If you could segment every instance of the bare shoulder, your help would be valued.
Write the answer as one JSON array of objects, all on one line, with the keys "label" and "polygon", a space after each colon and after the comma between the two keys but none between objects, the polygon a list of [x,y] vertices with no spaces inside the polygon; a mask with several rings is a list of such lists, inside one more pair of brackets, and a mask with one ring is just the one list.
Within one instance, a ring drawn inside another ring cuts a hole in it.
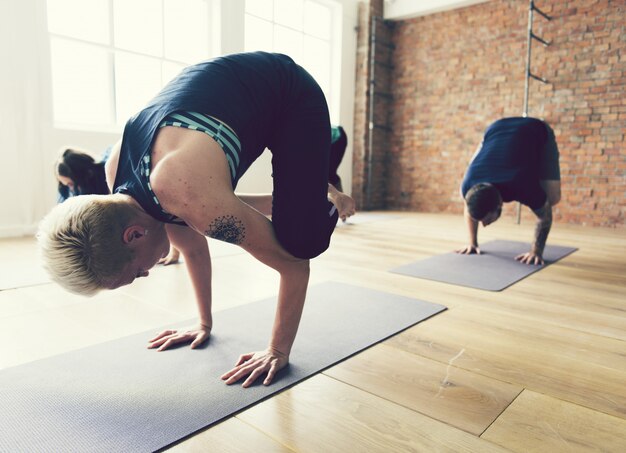
[{"label": "bare shoulder", "polygon": [[112,146],[111,152],[105,164],[105,176],[107,184],[111,193],[113,192],[113,187],[115,180],[117,172],[121,147],[121,140],[120,140]]},{"label": "bare shoulder", "polygon": [[233,192],[230,180],[230,175],[227,162],[223,152],[217,143],[201,132],[193,131],[184,131],[188,134],[182,134],[176,140],[166,134],[162,136],[163,140],[156,139],[153,149],[153,165],[150,177],[151,185],[163,208],[168,212],[193,223],[193,219],[199,210],[206,210],[219,207],[219,200]]}]

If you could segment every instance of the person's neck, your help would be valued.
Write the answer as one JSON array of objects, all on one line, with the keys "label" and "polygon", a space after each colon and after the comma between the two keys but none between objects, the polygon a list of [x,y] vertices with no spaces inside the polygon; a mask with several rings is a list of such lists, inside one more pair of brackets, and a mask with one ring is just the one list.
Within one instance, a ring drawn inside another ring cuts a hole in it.
[{"label": "person's neck", "polygon": [[156,219],[143,209],[143,207],[139,204],[135,198],[130,195],[126,194],[116,194],[113,196],[118,197],[118,201],[121,202],[126,203],[132,206],[136,212],[135,217],[141,220],[142,224],[148,226],[151,230],[155,230],[160,227],[163,227],[163,222],[157,219]]},{"label": "person's neck", "polygon": [[138,215],[144,216],[148,216],[152,218],[135,199],[135,198],[130,195],[121,193],[111,195],[115,198],[116,202],[123,203],[127,204],[133,207],[137,211]]}]

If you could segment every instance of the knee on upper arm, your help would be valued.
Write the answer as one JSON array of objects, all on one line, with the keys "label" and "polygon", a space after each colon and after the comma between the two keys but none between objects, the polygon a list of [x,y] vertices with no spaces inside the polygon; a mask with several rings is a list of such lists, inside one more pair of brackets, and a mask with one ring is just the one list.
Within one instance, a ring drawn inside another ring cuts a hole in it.
[{"label": "knee on upper arm", "polygon": [[320,238],[321,237],[314,238],[310,237],[306,240],[302,237],[293,237],[295,236],[278,238],[282,246],[292,255],[297,258],[304,259],[311,259],[316,257],[325,251],[328,247],[330,243],[330,234],[329,236]]},{"label": "knee on upper arm", "polygon": [[[311,259],[321,254],[329,247],[332,233],[333,233],[338,217],[336,210],[330,215],[324,209],[318,216],[280,216],[273,219],[274,227],[277,239],[285,249],[292,255],[301,259]],[[332,206],[330,202],[327,203]]]},{"label": "knee on upper arm", "polygon": [[542,180],[540,183],[546,194],[549,202],[551,206],[555,206],[560,202],[561,198],[561,185],[560,180]]},{"label": "knee on upper arm", "polygon": [[557,194],[551,195],[553,196],[548,195],[548,199],[552,207],[556,205],[560,202],[561,198],[560,190]]}]

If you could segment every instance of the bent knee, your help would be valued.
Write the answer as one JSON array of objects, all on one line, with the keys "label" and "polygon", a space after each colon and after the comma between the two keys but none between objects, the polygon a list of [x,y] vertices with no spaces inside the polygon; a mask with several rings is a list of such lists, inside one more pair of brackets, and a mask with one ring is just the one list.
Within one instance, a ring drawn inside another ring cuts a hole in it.
[{"label": "bent knee", "polygon": [[276,236],[281,245],[292,255],[297,258],[304,259],[311,259],[318,256],[329,248],[331,237],[338,219],[338,214],[335,209],[329,218],[326,213],[316,219],[310,219],[304,222],[291,222],[295,218],[289,217],[287,223],[279,221],[274,224]]},{"label": "bent knee", "polygon": [[547,194],[548,201],[552,207],[556,205],[560,202],[561,198],[561,194],[560,187],[553,187],[552,190],[547,190]]},{"label": "bent knee", "polygon": [[561,198],[561,184],[560,180],[541,180],[540,184],[546,194],[548,201],[552,207],[560,202]]},{"label": "bent knee", "polygon": [[330,235],[326,238],[316,238],[308,241],[304,238],[300,237],[296,238],[295,237],[279,239],[279,241],[284,248],[292,255],[297,258],[306,260],[314,258],[318,256],[328,249],[330,242]]}]

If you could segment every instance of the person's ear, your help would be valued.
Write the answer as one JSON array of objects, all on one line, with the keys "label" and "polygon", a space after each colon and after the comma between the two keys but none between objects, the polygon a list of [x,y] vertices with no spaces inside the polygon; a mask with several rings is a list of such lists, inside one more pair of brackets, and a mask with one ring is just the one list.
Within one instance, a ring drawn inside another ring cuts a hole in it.
[{"label": "person's ear", "polygon": [[137,225],[133,225],[126,228],[123,232],[123,241],[126,245],[134,241],[143,237],[147,235],[147,231],[144,227]]}]

